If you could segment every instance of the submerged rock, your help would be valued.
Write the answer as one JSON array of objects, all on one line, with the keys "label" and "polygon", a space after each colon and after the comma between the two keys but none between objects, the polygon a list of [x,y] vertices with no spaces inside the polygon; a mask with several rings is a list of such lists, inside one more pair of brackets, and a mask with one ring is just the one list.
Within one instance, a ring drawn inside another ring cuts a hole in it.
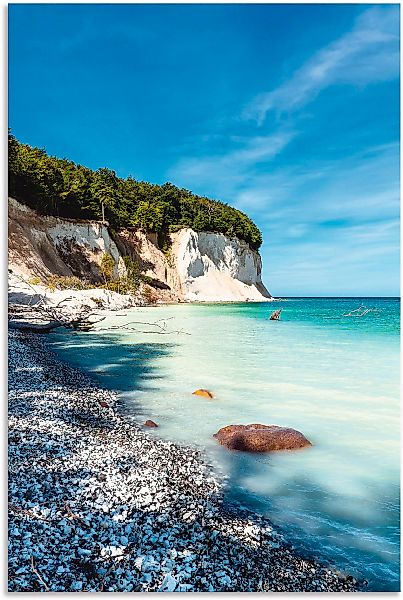
[{"label": "submerged rock", "polygon": [[268,452],[282,450],[291,450],[304,448],[312,445],[310,441],[300,432],[291,428],[283,427],[273,425],[250,424],[246,425],[231,425],[221,428],[214,436],[221,444],[232,450],[238,450],[252,452]]},{"label": "submerged rock", "polygon": [[212,392],[206,389],[197,389],[191,394],[200,396],[205,397],[212,399],[214,396]]},{"label": "submerged rock", "polygon": [[146,420],[144,424],[144,426],[153,428],[157,428],[159,426],[154,421],[150,420]]}]

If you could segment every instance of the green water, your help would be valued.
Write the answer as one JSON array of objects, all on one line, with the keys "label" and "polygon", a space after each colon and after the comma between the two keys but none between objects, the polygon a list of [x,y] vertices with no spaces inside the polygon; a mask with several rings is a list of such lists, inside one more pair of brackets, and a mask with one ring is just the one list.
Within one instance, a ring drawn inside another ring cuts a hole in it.
[{"label": "green water", "polygon": [[[120,391],[125,410],[137,419],[152,418],[161,426],[153,434],[177,441],[202,445],[228,476],[227,496],[266,514],[282,527],[288,538],[296,547],[367,579],[371,590],[397,590],[399,586],[399,335],[400,303],[398,299],[312,299],[297,298],[266,304],[180,305],[133,309],[122,313],[110,313],[97,332],[54,334],[54,346],[67,360],[93,373],[103,384]],[[270,455],[252,455],[230,452],[216,444],[211,435],[226,424],[254,422],[289,426],[301,430],[313,443],[314,447],[301,452]],[[215,392],[215,399],[211,401],[192,395],[192,391],[202,386]],[[342,316],[362,304],[373,310],[362,317]],[[276,308],[283,308],[281,322],[268,321],[268,315]],[[158,320],[160,326],[131,323],[136,331],[120,327],[132,321],[153,323]],[[117,330],[103,331],[105,327],[120,326]]]}]

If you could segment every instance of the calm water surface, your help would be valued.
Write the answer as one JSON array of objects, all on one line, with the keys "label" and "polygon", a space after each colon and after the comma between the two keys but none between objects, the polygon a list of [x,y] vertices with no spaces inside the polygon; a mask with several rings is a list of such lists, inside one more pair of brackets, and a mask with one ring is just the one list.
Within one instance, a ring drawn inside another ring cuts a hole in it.
[{"label": "calm water surface", "polygon": [[[102,384],[120,391],[126,411],[139,419],[151,418],[161,425],[153,434],[177,441],[202,445],[229,476],[228,497],[266,514],[283,529],[292,543],[306,553],[328,559],[341,568],[368,579],[371,590],[397,590],[399,586],[399,333],[400,303],[398,299],[311,299],[296,298],[267,304],[179,305],[133,309],[119,313],[111,313],[95,332],[54,334],[54,345],[64,358],[94,374]],[[289,426],[301,430],[315,445],[301,452],[264,455],[232,453],[217,445],[211,435],[226,424],[254,422]],[[211,401],[192,395],[191,391],[201,387],[211,389],[217,397]],[[375,309],[363,317],[347,317],[342,315],[362,305]],[[281,322],[268,321],[268,315],[276,308],[283,308]],[[132,322],[137,331],[120,328],[130,321],[154,323],[157,319],[161,327]],[[120,326],[117,330],[103,331],[103,326]]]}]

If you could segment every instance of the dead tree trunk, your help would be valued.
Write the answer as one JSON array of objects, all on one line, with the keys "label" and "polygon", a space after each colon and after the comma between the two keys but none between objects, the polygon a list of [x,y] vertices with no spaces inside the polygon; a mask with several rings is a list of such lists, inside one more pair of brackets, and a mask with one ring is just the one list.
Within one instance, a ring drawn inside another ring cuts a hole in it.
[{"label": "dead tree trunk", "polygon": [[48,306],[41,304],[31,305],[9,304],[9,329],[19,330],[29,332],[48,333],[57,328],[64,327],[70,329],[85,331],[89,330],[97,323],[105,319],[105,317],[93,318],[97,316],[92,311],[90,307],[83,307],[74,313],[67,312],[61,308],[60,304],[53,306]]}]

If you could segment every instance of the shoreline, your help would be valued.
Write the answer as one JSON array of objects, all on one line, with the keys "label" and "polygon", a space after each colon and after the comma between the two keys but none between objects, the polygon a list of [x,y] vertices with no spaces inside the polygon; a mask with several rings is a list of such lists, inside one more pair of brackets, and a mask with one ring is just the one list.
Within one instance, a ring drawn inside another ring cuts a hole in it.
[{"label": "shoreline", "polygon": [[116,393],[98,387],[87,375],[63,362],[49,349],[43,335],[9,332],[9,490],[10,494],[9,591],[243,591],[363,591],[365,587],[353,578],[317,561],[296,555],[268,519],[243,508],[223,503],[223,482],[198,449],[161,440],[119,413]]},{"label": "shoreline", "polygon": [[63,304],[64,310],[77,311],[85,305],[97,312],[126,310],[132,308],[192,304],[198,305],[247,304],[269,303],[283,300],[281,298],[265,297],[254,299],[245,298],[233,299],[211,299],[206,297],[198,299],[188,299],[184,298],[170,299],[163,297],[157,298],[155,302],[147,302],[140,292],[133,294],[124,294],[104,288],[96,287],[82,289],[68,288],[61,289],[56,287],[52,289],[41,283],[31,283],[22,275],[12,271],[8,276],[8,294],[9,304],[35,304],[39,301],[48,306],[55,306]]}]

